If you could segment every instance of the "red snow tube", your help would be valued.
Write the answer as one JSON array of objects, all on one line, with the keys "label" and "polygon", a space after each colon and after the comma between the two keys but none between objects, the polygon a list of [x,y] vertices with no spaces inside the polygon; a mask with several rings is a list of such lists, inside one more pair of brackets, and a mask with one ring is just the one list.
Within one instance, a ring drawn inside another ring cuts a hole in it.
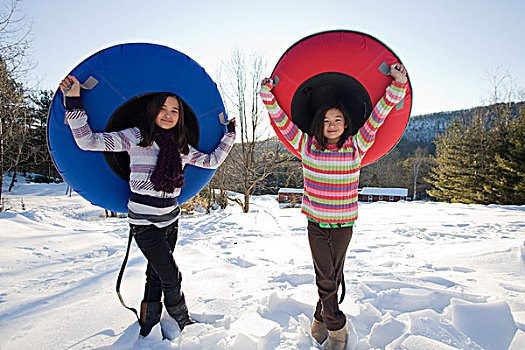
[{"label": "red snow tube", "polygon": [[[310,126],[314,111],[324,103],[335,100],[340,101],[350,113],[353,123],[352,135],[362,126],[376,104],[384,94],[387,86],[391,84],[392,78],[388,73],[390,65],[401,61],[388,47],[370,35],[354,31],[339,30],[319,33],[306,37],[289,48],[279,60],[272,74],[275,86],[272,91],[283,110],[301,130],[310,134]],[[362,165],[371,164],[389,152],[399,141],[408,123],[411,111],[412,93],[409,79],[409,87],[405,97],[392,111],[376,135],[376,140],[363,159]],[[276,129],[275,124],[271,122],[276,134],[290,152],[300,158],[300,156]]]}]

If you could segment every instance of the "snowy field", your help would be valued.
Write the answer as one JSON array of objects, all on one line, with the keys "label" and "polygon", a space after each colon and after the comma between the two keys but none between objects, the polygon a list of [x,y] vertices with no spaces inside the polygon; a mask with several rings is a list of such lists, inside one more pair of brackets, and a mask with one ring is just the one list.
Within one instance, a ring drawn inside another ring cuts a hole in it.
[{"label": "snowy field", "polygon": [[[66,197],[64,185],[19,184],[7,198],[10,209],[0,215],[0,349],[226,349],[249,350],[292,349],[321,349],[308,334],[314,306],[317,300],[312,263],[305,230],[306,222],[299,209],[279,209],[275,196],[254,197],[250,213],[242,214],[239,207],[232,205],[225,210],[182,218],[175,258],[183,274],[183,286],[191,316],[200,323],[188,327],[171,341],[162,340],[160,327],[156,326],[148,338],[139,339],[135,316],[121,306],[115,292],[115,283],[124,254],[128,235],[127,219],[105,219],[103,210],[93,206],[77,195]],[[360,215],[345,263],[346,297],[340,308],[346,313],[351,330],[348,349],[525,349],[525,207],[468,205],[421,202],[378,203],[360,204]],[[121,291],[127,304],[139,307],[144,283],[145,260],[134,243]],[[163,326],[173,326],[163,313]]]}]

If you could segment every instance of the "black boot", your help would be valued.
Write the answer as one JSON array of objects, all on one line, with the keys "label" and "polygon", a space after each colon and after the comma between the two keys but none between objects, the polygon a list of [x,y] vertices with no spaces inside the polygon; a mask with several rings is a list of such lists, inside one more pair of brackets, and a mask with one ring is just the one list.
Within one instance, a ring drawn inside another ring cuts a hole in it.
[{"label": "black boot", "polygon": [[140,336],[146,337],[150,333],[152,329],[160,320],[162,309],[162,302],[144,302],[144,300],[141,304],[140,322],[139,320],[140,328]]},{"label": "black boot", "polygon": [[182,298],[178,304],[174,306],[166,306],[166,310],[171,317],[175,319],[178,324],[181,331],[183,330],[185,326],[190,325],[196,323],[189,316],[187,308],[185,301],[184,294],[182,294]]}]

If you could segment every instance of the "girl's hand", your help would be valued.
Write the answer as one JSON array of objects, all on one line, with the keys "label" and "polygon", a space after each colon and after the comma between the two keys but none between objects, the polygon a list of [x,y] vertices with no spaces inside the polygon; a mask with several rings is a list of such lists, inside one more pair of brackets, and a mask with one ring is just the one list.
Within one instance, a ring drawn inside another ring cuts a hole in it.
[{"label": "girl's hand", "polygon": [[402,64],[397,63],[390,66],[390,73],[394,78],[395,81],[400,84],[405,84],[407,81],[407,75],[406,70]]},{"label": "girl's hand", "polygon": [[269,78],[264,78],[261,83],[261,87],[269,83],[273,89],[273,79]]},{"label": "girl's hand", "polygon": [[227,132],[235,132],[236,122],[235,118],[234,120],[233,118],[227,125]]},{"label": "girl's hand", "polygon": [[65,78],[64,78],[60,84],[60,88],[63,93],[65,96],[70,97],[80,97],[80,84],[76,77],[72,76],[73,75],[69,75]]}]

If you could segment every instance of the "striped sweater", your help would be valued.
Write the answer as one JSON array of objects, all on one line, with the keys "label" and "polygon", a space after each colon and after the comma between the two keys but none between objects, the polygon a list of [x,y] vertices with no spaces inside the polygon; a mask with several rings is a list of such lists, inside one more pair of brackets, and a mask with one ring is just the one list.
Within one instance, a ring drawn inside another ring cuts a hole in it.
[{"label": "striped sweater", "polygon": [[381,99],[374,108],[370,116],[356,134],[348,138],[340,149],[336,144],[328,144],[326,149],[322,149],[315,138],[301,131],[281,109],[271,91],[271,85],[267,84],[262,87],[259,93],[268,110],[269,115],[282,135],[301,156],[302,160],[304,181],[304,188],[302,204],[302,213],[312,220],[322,223],[329,223],[353,224],[358,217],[358,187],[361,162],[366,152],[372,145],[375,139],[375,134],[393,107],[404,98],[407,86],[392,82]]},{"label": "striped sweater", "polygon": [[[141,140],[141,131],[137,128],[131,128],[116,132],[109,132],[93,133],[88,123],[88,117],[83,109],[67,109],[66,114],[66,119],[72,131],[73,136],[77,144],[82,150],[97,151],[119,152],[124,151],[130,155],[130,177],[129,182],[131,194],[128,204],[128,216],[130,224],[141,225],[148,225],[153,224],[159,227],[165,227],[177,220],[180,212],[177,200],[181,189],[177,188],[171,193],[155,191],[150,177],[156,164],[160,148],[155,142],[149,147],[142,147],[137,145]],[[188,155],[181,154],[183,166],[188,164],[203,168],[215,169],[225,160],[234,142],[235,133],[226,133],[215,150],[210,154],[203,153],[190,146]]]}]

